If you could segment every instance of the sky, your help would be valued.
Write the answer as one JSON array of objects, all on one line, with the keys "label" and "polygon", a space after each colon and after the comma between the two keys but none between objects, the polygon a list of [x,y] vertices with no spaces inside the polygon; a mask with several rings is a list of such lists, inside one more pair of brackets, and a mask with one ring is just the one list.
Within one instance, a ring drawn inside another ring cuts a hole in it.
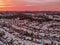
[{"label": "sky", "polygon": [[60,0],[0,0],[0,11],[60,11]]}]

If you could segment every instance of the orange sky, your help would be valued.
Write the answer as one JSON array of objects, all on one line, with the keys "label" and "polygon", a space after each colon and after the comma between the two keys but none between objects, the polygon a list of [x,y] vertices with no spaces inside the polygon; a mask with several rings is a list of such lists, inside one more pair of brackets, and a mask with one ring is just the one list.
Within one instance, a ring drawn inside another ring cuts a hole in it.
[{"label": "orange sky", "polygon": [[60,0],[0,0],[0,11],[60,11]]}]

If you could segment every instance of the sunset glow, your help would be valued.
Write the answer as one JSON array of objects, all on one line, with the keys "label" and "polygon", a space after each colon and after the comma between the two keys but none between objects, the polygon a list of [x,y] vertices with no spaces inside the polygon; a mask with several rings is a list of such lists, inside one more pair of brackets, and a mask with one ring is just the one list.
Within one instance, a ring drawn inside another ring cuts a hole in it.
[{"label": "sunset glow", "polygon": [[52,11],[50,10],[55,11],[60,11],[60,0],[0,0],[0,11],[42,11],[40,10],[45,11]]}]

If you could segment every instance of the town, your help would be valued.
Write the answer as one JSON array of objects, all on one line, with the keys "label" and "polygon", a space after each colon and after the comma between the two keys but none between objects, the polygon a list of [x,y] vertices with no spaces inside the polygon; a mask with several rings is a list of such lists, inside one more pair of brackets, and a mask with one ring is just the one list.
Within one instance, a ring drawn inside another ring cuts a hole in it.
[{"label": "town", "polygon": [[0,45],[60,45],[60,12],[56,11],[43,11],[39,12],[0,12]]}]

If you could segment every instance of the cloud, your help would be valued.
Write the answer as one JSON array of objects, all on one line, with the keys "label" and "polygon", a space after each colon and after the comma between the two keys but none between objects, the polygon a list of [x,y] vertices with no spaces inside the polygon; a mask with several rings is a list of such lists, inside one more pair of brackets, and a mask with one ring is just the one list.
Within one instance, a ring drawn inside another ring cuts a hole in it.
[{"label": "cloud", "polygon": [[23,5],[26,6],[30,6],[41,5],[50,5],[48,4],[52,5],[51,4],[56,2],[60,2],[60,0],[12,0],[12,2],[16,5],[14,6],[19,6]]},{"label": "cloud", "polygon": [[60,0],[24,0],[22,1],[33,3],[43,3],[46,2],[44,3],[49,2],[60,2]]},{"label": "cloud", "polygon": [[44,5],[49,5],[50,4],[51,5],[53,3],[60,2],[60,0],[21,0],[23,1],[29,4],[26,4],[26,6],[29,5],[27,6],[39,5],[39,4]]}]

